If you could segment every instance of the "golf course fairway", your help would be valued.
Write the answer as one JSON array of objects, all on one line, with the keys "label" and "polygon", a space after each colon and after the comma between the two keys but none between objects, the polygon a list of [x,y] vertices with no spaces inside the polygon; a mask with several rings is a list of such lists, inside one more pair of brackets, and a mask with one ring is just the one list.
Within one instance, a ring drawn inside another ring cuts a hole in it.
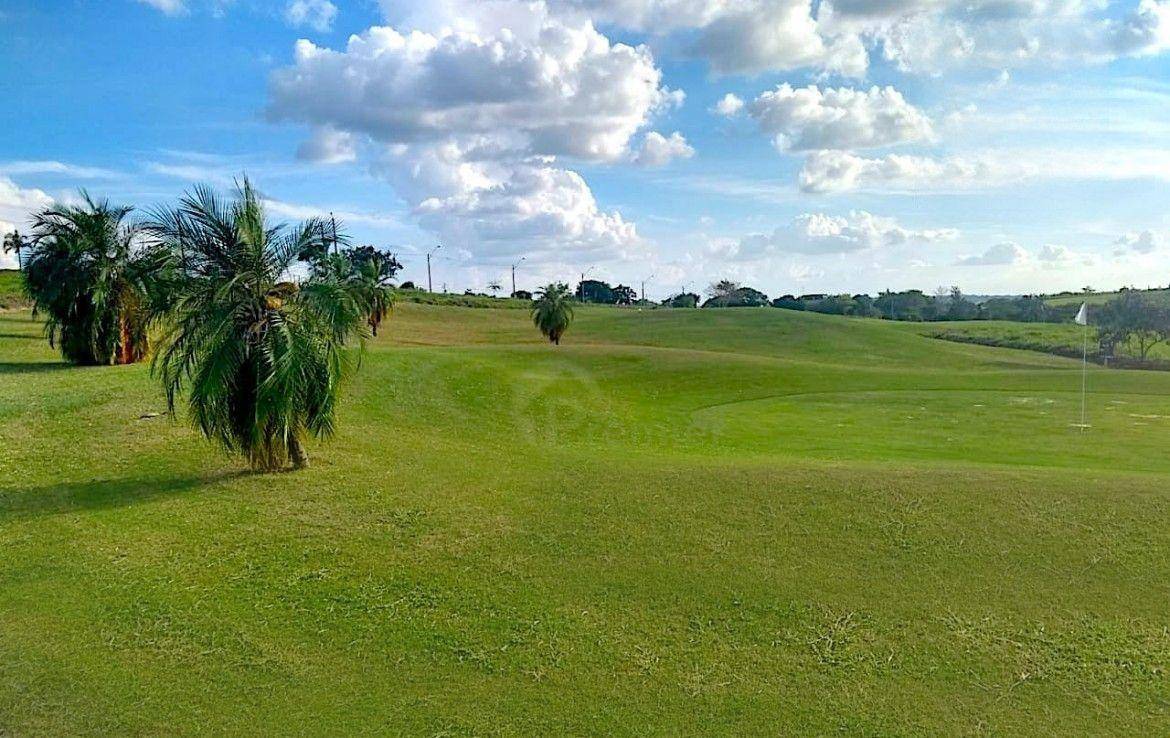
[{"label": "golf course fairway", "polygon": [[770,309],[668,310],[581,308],[560,347],[543,342],[526,311],[401,304],[347,381],[337,436],[309,447],[312,467],[295,473],[253,474],[166,411],[162,389],[147,364],[79,369],[62,363],[27,310],[0,313],[0,735],[377,734],[421,735],[700,734],[984,735],[1167,734],[1170,721],[1170,373],[1089,369],[1088,430],[1080,422],[1081,363],[1042,354],[935,341],[915,326]]}]

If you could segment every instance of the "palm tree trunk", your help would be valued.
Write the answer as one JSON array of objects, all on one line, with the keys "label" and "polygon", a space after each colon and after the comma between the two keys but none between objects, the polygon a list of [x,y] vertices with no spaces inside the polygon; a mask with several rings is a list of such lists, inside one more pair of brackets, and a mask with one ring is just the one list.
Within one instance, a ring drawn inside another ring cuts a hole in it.
[{"label": "palm tree trunk", "polygon": [[309,467],[309,458],[297,435],[289,435],[288,448],[294,469],[303,469]]},{"label": "palm tree trunk", "polygon": [[128,320],[124,314],[119,317],[119,349],[116,363],[124,365],[133,363],[133,349]]}]

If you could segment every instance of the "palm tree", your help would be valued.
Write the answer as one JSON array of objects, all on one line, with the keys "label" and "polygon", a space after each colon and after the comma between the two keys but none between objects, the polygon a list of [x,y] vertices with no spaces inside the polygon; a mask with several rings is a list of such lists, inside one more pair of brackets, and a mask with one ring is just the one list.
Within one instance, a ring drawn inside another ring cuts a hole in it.
[{"label": "palm tree", "polygon": [[166,268],[167,255],[159,249],[140,246],[141,228],[126,221],[132,208],[111,205],[107,200],[95,200],[83,191],[81,205],[53,205],[34,216],[32,236],[23,266],[25,289],[33,304],[34,314],[44,314],[50,344],[59,348],[68,361],[89,365],[134,363],[145,356],[149,348],[147,327],[158,311],[156,278]]},{"label": "palm tree", "polygon": [[489,290],[493,293],[493,296],[498,296],[498,294],[502,288],[502,286],[499,280],[492,280],[487,286]]},{"label": "palm tree", "polygon": [[4,236],[2,248],[4,254],[15,252],[17,261],[18,271],[22,269],[21,256],[21,249],[28,247],[25,241],[18,231],[14,230]]},{"label": "palm tree", "polygon": [[293,227],[268,224],[260,197],[246,177],[238,185],[235,201],[224,201],[208,187],[198,187],[181,199],[177,208],[158,210],[149,229],[174,252],[181,247],[184,256],[167,319],[169,324],[152,367],[164,385],[172,414],[177,396],[185,392],[190,419],[207,437],[218,441],[230,452],[243,454],[255,470],[273,471],[291,462],[297,469],[309,465],[304,445],[307,436],[328,437],[335,430],[339,385],[347,360],[346,348],[354,339],[364,341],[364,308],[338,274],[315,270],[310,279],[296,283],[288,274],[299,254],[325,245],[324,224],[315,218]]},{"label": "palm tree", "polygon": [[560,340],[572,321],[574,315],[569,287],[562,283],[551,283],[538,292],[539,297],[535,302],[532,310],[533,322],[547,338],[554,344],[559,345]]}]

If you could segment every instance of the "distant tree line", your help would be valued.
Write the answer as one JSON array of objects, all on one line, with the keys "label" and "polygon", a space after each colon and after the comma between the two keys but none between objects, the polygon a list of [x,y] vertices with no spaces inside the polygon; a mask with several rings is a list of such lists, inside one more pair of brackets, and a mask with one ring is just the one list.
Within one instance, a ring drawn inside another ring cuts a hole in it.
[{"label": "distant tree line", "polygon": [[876,318],[903,321],[943,321],[998,320],[1022,322],[1068,322],[1075,315],[1078,305],[1049,305],[1043,296],[994,297],[977,302],[968,297],[957,287],[940,289],[932,296],[920,290],[885,291],[874,297],[867,294],[788,294],[772,299],[759,290],[728,280],[721,280],[709,285],[705,301],[699,294],[688,292],[674,293],[660,302],[661,306],[681,308],[773,307],[782,309],[848,316]]}]

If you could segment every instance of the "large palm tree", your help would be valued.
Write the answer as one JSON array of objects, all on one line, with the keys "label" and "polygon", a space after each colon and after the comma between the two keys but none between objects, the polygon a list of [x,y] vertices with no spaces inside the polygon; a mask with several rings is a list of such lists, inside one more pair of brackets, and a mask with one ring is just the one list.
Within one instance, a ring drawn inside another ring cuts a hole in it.
[{"label": "large palm tree", "polygon": [[324,247],[325,229],[315,218],[293,227],[268,224],[260,196],[245,178],[233,200],[223,200],[211,188],[199,187],[181,199],[177,208],[158,211],[150,230],[182,258],[171,307],[154,368],[162,381],[173,413],[177,396],[185,393],[190,419],[207,437],[219,441],[228,451],[243,454],[256,470],[273,471],[291,462],[297,469],[309,464],[304,445],[307,435],[326,437],[334,432],[340,383],[350,342],[364,340],[364,308],[337,275],[316,272],[307,280],[296,282],[289,273],[300,253]]},{"label": "large palm tree", "polygon": [[66,359],[79,364],[128,364],[142,359],[148,351],[148,326],[157,309],[155,279],[166,268],[167,256],[162,250],[141,245],[141,229],[127,221],[132,208],[111,205],[107,200],[95,200],[83,191],[81,205],[52,205],[35,216],[23,272],[26,291],[33,304],[35,314],[44,314],[47,334],[52,345],[59,348]]},{"label": "large palm tree", "polygon": [[554,344],[559,345],[560,340],[570,324],[574,315],[569,287],[562,283],[551,283],[538,292],[539,298],[535,301],[532,311],[533,321],[537,328]]}]

